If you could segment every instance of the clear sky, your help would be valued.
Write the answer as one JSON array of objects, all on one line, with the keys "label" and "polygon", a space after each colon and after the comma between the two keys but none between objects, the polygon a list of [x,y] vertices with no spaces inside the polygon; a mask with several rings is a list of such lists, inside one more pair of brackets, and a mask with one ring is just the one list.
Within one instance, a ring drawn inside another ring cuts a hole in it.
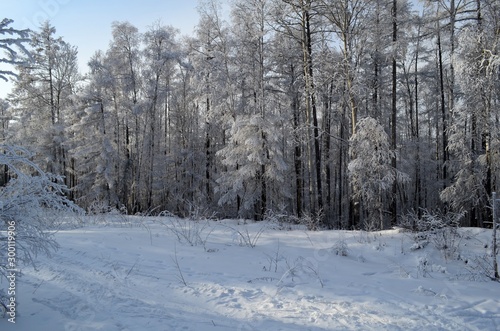
[{"label": "clear sky", "polygon": [[[61,37],[70,44],[78,47],[79,53],[80,71],[86,71],[86,64],[95,51],[107,49],[111,40],[111,25],[113,21],[128,21],[137,27],[141,32],[145,32],[152,23],[159,20],[164,24],[178,28],[185,35],[191,35],[199,17],[197,12],[198,0],[57,0],[0,0],[0,19],[9,18],[15,20],[11,26],[17,29],[29,28],[37,31],[41,22],[49,20],[56,29],[56,35]],[[11,85],[0,81],[0,98],[4,98],[11,89]]]}]

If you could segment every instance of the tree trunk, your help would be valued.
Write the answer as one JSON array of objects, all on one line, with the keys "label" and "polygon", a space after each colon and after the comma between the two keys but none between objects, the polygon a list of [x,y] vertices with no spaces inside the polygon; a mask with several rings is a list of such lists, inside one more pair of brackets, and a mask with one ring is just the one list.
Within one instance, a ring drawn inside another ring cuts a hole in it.
[{"label": "tree trunk", "polygon": [[419,120],[419,84],[418,67],[419,57],[420,35],[420,26],[419,24],[415,57],[414,74],[415,75],[414,82],[415,109],[415,130],[416,150],[416,154],[415,187],[415,195],[417,212],[419,217],[421,216],[422,208],[423,207],[422,203],[421,172],[421,161]]},{"label": "tree trunk", "polygon": [[[397,65],[396,61],[397,53],[397,31],[398,33],[397,24],[397,0],[393,0],[392,14],[393,26],[393,39],[392,37],[393,45],[392,70],[392,86],[391,125],[391,143],[394,154],[391,164],[394,172],[397,168],[397,159],[396,155],[397,143]],[[393,183],[392,188],[392,193],[391,210],[392,216],[391,225],[394,226],[397,224],[397,196],[398,192],[397,187],[398,183],[396,178]]]},{"label": "tree trunk", "polygon": [[[330,155],[331,145],[331,100],[333,92],[333,81],[329,88],[329,93],[325,96],[324,109],[324,118],[323,122],[324,132],[323,140],[324,152],[326,188],[326,205],[325,216],[329,219],[331,215],[331,206],[332,192]],[[331,224],[326,224],[329,226]]]},{"label": "tree trunk", "polygon": [[438,34],[437,39],[438,53],[439,73],[440,95],[440,101],[441,113],[442,137],[441,149],[442,157],[442,170],[441,174],[443,183],[442,184],[443,189],[447,187],[448,169],[447,170],[448,162],[448,151],[447,122],[447,118],[445,100],[444,74],[442,55],[441,34],[439,26],[438,25]]},{"label": "tree trunk", "polygon": [[[206,156],[205,163],[205,190],[207,202],[210,204],[212,198],[211,193],[211,187],[210,183],[211,179],[211,169],[212,165],[211,146],[210,129],[211,127],[209,119],[210,109],[210,99],[207,95],[206,102],[206,119],[205,127],[206,125],[205,142],[205,158]],[[208,88],[208,82],[207,83],[207,90]],[[208,76],[207,79],[208,80]]]},{"label": "tree trunk", "polygon": [[295,80],[294,68],[295,68],[293,64],[290,65],[291,73],[291,87],[290,85],[292,102],[291,106],[293,113],[293,129],[295,141],[294,142],[294,162],[295,180],[295,184],[296,214],[299,218],[303,216],[303,176],[302,155],[302,151],[300,141],[300,134],[299,130],[300,126],[300,121],[299,98],[297,94],[294,90]]},{"label": "tree trunk", "polygon": [[312,50],[312,38],[310,26],[310,14],[308,8],[303,8],[304,22],[305,23],[304,30],[304,37],[305,41],[304,57],[305,62],[304,69],[305,70],[304,74],[306,78],[306,98],[310,101],[313,130],[314,146],[314,162],[315,168],[310,170],[316,174],[316,183],[315,188],[317,189],[313,193],[316,197],[318,212],[321,213],[323,209],[322,182],[321,177],[321,150],[320,146],[321,142],[318,120],[315,88],[313,69]]}]

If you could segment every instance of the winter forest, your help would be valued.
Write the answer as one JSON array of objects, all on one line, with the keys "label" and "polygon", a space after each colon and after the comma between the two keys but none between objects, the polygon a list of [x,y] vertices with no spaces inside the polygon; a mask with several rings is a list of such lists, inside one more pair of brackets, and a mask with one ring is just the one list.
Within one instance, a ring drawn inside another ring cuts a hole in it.
[{"label": "winter forest", "polygon": [[[196,213],[219,218],[242,218],[262,220],[277,214],[308,223],[314,228],[379,230],[410,222],[424,213],[456,216],[462,226],[489,227],[491,220],[491,196],[500,186],[500,3],[496,0],[240,0],[232,1],[226,16],[217,0],[209,0],[199,3],[199,22],[194,36],[181,36],[175,27],[153,21],[148,31],[140,31],[128,22],[114,22],[108,49],[96,50],[85,73],[78,70],[78,45],[71,45],[57,35],[57,28],[47,21],[36,31],[18,31],[15,22],[4,20],[0,31],[19,41],[14,72],[2,72],[2,79],[14,79],[14,88],[6,100],[0,100],[0,134],[4,145],[21,146],[33,153],[31,161],[68,188],[66,197],[88,211],[118,210],[127,214],[155,215],[165,210],[182,218]],[[0,180],[5,185],[14,174],[8,166],[2,166]]]}]

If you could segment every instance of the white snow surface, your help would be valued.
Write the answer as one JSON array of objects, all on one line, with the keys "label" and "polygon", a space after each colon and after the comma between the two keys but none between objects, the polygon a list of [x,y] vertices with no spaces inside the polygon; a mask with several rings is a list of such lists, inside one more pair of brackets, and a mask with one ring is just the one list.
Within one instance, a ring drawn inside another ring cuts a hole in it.
[{"label": "white snow surface", "polygon": [[[36,269],[25,267],[17,282],[17,315],[15,324],[9,323],[7,317],[0,319],[0,330],[53,331],[99,330],[108,331],[175,330],[210,331],[311,330],[500,330],[500,284],[483,277],[480,260],[487,264],[491,230],[481,229],[461,229],[454,256],[446,256],[431,243],[419,249],[414,234],[397,229],[379,232],[345,231],[307,231],[299,226],[289,226],[266,222],[255,223],[241,220],[192,221],[169,218],[101,216],[86,218],[83,227],[58,232],[56,236],[61,248],[50,257],[38,256]],[[255,243],[255,247],[245,246],[245,239]]]}]

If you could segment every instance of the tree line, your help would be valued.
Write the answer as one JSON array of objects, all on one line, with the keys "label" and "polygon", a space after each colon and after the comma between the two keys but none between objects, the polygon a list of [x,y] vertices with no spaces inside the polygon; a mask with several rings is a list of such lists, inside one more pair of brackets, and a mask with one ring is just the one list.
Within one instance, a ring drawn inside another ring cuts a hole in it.
[{"label": "tree line", "polygon": [[[34,161],[45,171],[62,176],[70,198],[86,209],[104,205],[129,213],[154,213],[166,210],[182,217],[195,213],[262,220],[272,214],[314,218],[329,228],[383,228],[402,223],[408,214],[421,214],[424,210],[461,213],[463,226],[485,226],[490,219],[490,199],[498,184],[499,165],[500,65],[500,3],[495,0],[433,0],[415,3],[405,0],[238,0],[231,2],[229,15],[224,15],[221,4],[214,0],[205,0],[199,3],[199,21],[194,36],[181,36],[176,28],[156,22],[143,32],[128,22],[113,22],[109,49],[97,51],[89,61],[87,73],[78,73],[77,48],[59,37],[50,22],[43,23],[38,31],[30,32],[28,55],[16,62],[18,74],[12,93],[0,103],[0,136],[6,143],[24,146],[35,152]],[[8,181],[8,169],[4,167],[1,179]]]}]

